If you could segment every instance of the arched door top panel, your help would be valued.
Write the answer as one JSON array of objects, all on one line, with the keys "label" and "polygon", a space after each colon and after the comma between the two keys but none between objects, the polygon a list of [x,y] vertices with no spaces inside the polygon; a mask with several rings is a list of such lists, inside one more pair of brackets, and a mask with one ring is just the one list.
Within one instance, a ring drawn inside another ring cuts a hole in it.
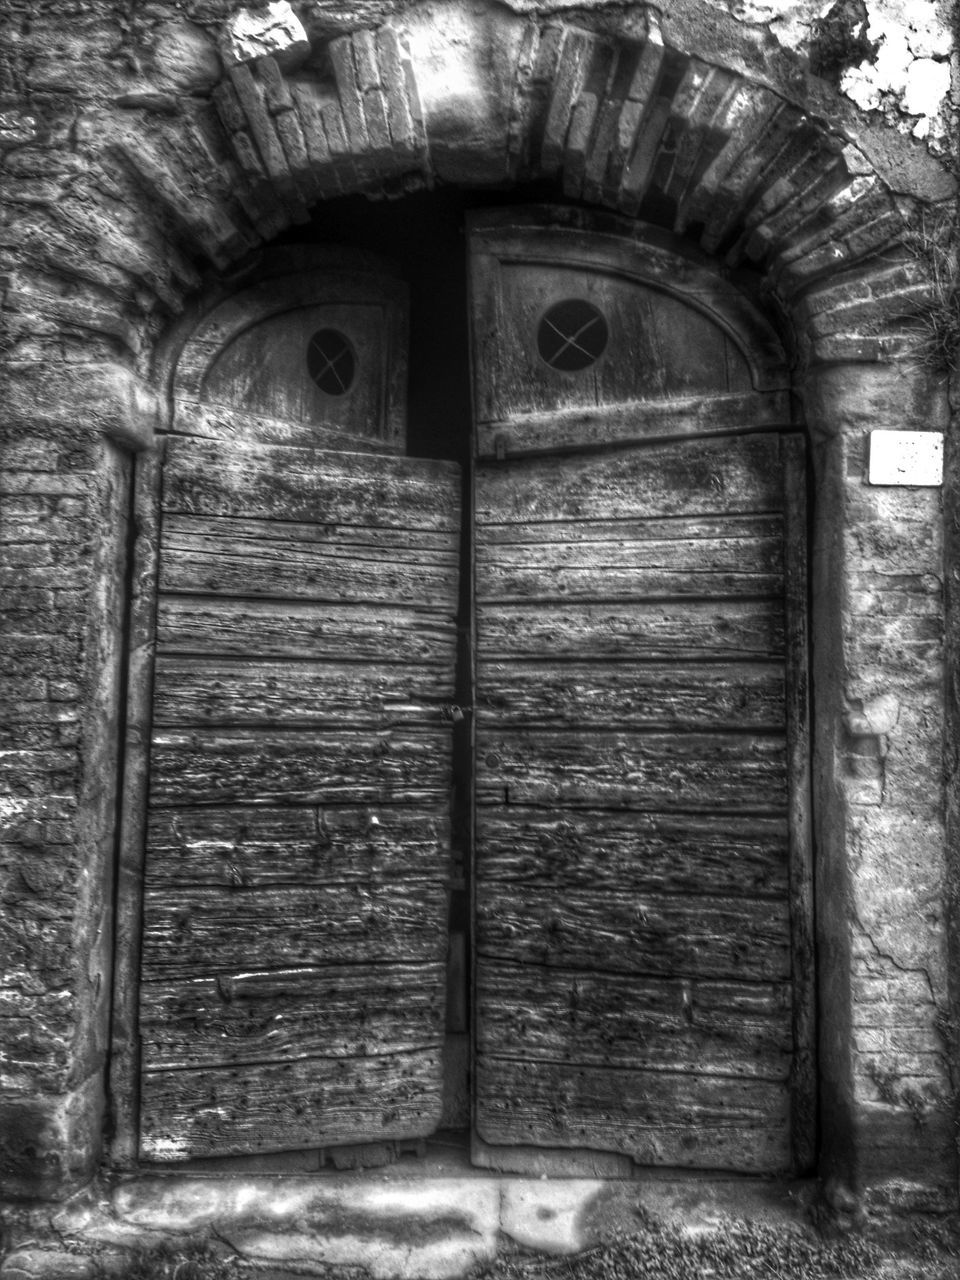
[{"label": "arched door top panel", "polygon": [[253,270],[246,285],[209,309],[188,335],[177,358],[173,380],[176,433],[240,442],[267,442],[397,453],[405,450],[408,310],[408,290],[389,264],[370,254],[346,250],[318,250],[306,248],[266,253]]},{"label": "arched door top panel", "polygon": [[788,361],[774,331],[740,288],[691,254],[680,252],[670,236],[614,218],[555,208],[532,208],[475,216],[471,221],[473,311],[476,365],[478,453],[529,452],[656,436],[787,425],[790,420]]}]

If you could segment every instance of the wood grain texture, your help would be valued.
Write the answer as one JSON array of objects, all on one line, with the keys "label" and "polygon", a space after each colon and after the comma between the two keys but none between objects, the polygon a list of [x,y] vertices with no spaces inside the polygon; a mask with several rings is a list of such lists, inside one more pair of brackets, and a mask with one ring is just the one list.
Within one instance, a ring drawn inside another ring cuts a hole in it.
[{"label": "wood grain texture", "polygon": [[168,443],[163,492],[163,512],[323,524],[459,531],[459,467],[448,462],[342,453],[314,449],[254,447],[240,448],[215,442],[171,439]]},{"label": "wood grain texture", "polygon": [[510,457],[566,449],[646,442],[671,437],[742,433],[745,428],[779,427],[791,421],[789,391],[771,391],[671,397],[664,400],[629,400],[607,406],[578,405],[549,412],[510,411],[504,419],[477,423],[476,432],[478,457],[487,458],[495,456],[499,447]]},{"label": "wood grain texture", "polygon": [[683,538],[658,540],[634,538],[616,522],[609,523],[607,541],[581,539],[579,522],[569,526],[547,525],[540,545],[499,543],[489,549],[483,539],[478,540],[475,575],[477,591],[485,602],[601,599],[606,601],[641,598],[674,597],[716,598],[782,595],[782,549],[779,538]]},{"label": "wood grain texture", "polygon": [[490,1143],[526,1142],[551,1147],[591,1147],[628,1153],[637,1163],[695,1168],[733,1168],[742,1172],[771,1173],[789,1169],[789,1097],[785,1085],[756,1079],[615,1068],[555,1066],[479,1054],[476,1065],[479,1097],[477,1123],[480,1136]]},{"label": "wood grain texture", "polygon": [[476,788],[478,804],[501,803],[507,795],[511,804],[558,804],[589,807],[614,805],[649,810],[723,811],[732,807],[767,813],[783,812],[787,802],[786,750],[783,736],[729,733],[589,731],[498,731],[477,732]]},{"label": "wood grain texture", "polygon": [[441,609],[455,600],[459,574],[456,540],[450,532],[342,528],[271,521],[244,521],[172,516],[165,519],[160,587],[165,592],[278,598],[287,601],[305,599],[356,602],[382,601],[390,605],[418,605]]},{"label": "wood grain texture", "polygon": [[153,735],[151,803],[156,806],[239,803],[405,803],[436,802],[447,793],[451,781],[450,730],[439,726],[434,730],[410,728],[379,731],[342,730],[337,732],[232,730],[158,731]]},{"label": "wood grain texture", "polygon": [[[630,400],[653,400],[709,392],[749,391],[751,378],[745,360],[720,327],[698,309],[616,272],[588,267],[581,262],[555,263],[499,262],[486,257],[474,265],[474,294],[486,300],[475,308],[474,325],[478,356],[477,385],[477,417],[481,422],[500,421],[521,411],[554,411],[577,405],[608,405]],[[596,363],[575,374],[558,373],[540,358],[536,344],[541,317],[554,304],[569,297],[586,298],[605,315],[609,334],[606,350]]]},{"label": "wood grain texture", "polygon": [[548,900],[553,893],[570,889],[603,892],[641,900],[648,894],[700,894],[721,897],[771,898],[782,903],[788,884],[788,834],[786,817],[766,818],[729,813],[675,814],[539,808],[511,806],[484,806],[478,809],[477,877],[499,894],[512,893],[519,899]]},{"label": "wood grain texture", "polygon": [[142,993],[140,1029],[144,1065],[150,1070],[214,1067],[244,1063],[291,1061],[311,1057],[366,1057],[429,1048],[439,1052],[444,1036],[444,966],[440,964],[381,963],[278,970],[247,970],[221,976],[144,983]]},{"label": "wood grain texture", "polygon": [[255,967],[261,969],[403,960],[426,964],[446,957],[446,888],[434,881],[390,881],[380,883],[249,889],[193,887],[149,892],[146,897],[142,965],[144,982],[229,973]]},{"label": "wood grain texture", "polygon": [[148,837],[150,854],[146,869],[146,887],[156,892],[182,887],[206,885],[239,888],[259,888],[284,885],[307,887],[326,883],[375,882],[388,878],[442,878],[448,873],[450,819],[447,805],[424,807],[386,805],[370,807],[208,807],[154,810],[150,815]]},{"label": "wood grain texture", "polygon": [[339,660],[348,652],[356,660],[406,662],[432,665],[450,671],[456,642],[456,627],[451,610],[420,610],[381,602],[376,606],[357,604],[167,596],[158,600],[157,645],[163,654],[183,653],[248,657]]},{"label": "wood grain texture", "polygon": [[772,434],[713,440],[687,440],[643,447],[615,447],[600,453],[513,460],[508,465],[480,464],[476,471],[476,517],[479,525],[579,520],[627,520],[650,515],[655,517],[708,516],[779,512],[783,506],[778,438]]},{"label": "wood grain texture", "polygon": [[427,1135],[435,1129],[441,1114],[440,1053],[428,1048],[407,1053],[349,1058],[313,1058],[236,1068],[144,1072],[142,1081],[143,1111],[140,1154],[147,1160],[169,1161],[215,1154],[225,1155]]},{"label": "wood grain texture", "polygon": [[477,984],[478,1050],[481,1054],[560,1064],[592,1065],[759,1078],[786,1083],[792,1060],[790,983],[725,982],[712,979],[643,978],[523,965],[499,964],[491,960],[481,968]]},{"label": "wood grain texture", "polygon": [[[390,317],[383,305],[327,303],[282,311],[240,331],[224,346],[220,347],[202,377],[199,398],[209,404],[251,409],[295,423],[329,423],[347,432],[381,438],[387,435],[386,369]],[[307,352],[313,333],[332,328],[345,336],[353,352],[353,379],[344,395],[325,394],[313,381],[308,368]]]},{"label": "wood grain texture", "polygon": [[522,895],[511,885],[485,884],[477,889],[476,948],[480,958],[599,972],[715,977],[779,983],[790,976],[789,916],[785,902],[657,893],[640,895],[570,889],[562,892]]},{"label": "wood grain texture", "polygon": [[477,665],[477,725],[483,730],[534,728],[559,729],[574,725],[584,729],[612,727],[635,729],[658,728],[782,730],[785,720],[783,667],[778,663],[700,663],[615,661],[601,662],[480,661]]},{"label": "wood grain texture", "polygon": [[157,660],[154,711],[154,725],[268,726],[334,728],[346,726],[386,729],[400,725],[437,724],[442,706],[451,702],[455,683],[452,660],[446,672],[433,667],[379,663],[316,663],[268,660],[248,661],[162,656]]},{"label": "wood grain texture", "polygon": [[784,626],[782,604],[778,601],[729,601],[546,604],[499,604],[491,607],[478,600],[477,615],[480,660],[517,658],[576,659],[620,657],[625,653],[639,659],[782,657],[784,650]]},{"label": "wood grain texture", "polygon": [[492,556],[517,557],[522,565],[528,557],[547,558],[558,565],[601,554],[608,544],[632,546],[630,554],[646,554],[661,551],[664,544],[670,558],[683,557],[686,548],[686,564],[697,565],[700,545],[774,541],[780,543],[784,523],[780,514],[678,516],[659,518],[653,512],[614,520],[582,518],[574,515],[555,521],[508,521],[484,524],[477,529],[477,543]]},{"label": "wood grain texture", "polygon": [[366,435],[356,434],[334,416],[318,411],[312,420],[305,421],[274,417],[270,412],[253,412],[250,408],[204,403],[178,397],[172,425],[173,434],[245,445],[270,444],[345,450],[355,452],[402,453],[403,438],[381,438],[380,434]]}]

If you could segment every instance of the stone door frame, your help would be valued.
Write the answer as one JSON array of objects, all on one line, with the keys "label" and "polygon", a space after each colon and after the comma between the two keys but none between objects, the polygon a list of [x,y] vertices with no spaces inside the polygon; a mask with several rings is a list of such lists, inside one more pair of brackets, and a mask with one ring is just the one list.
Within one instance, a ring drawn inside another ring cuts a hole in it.
[{"label": "stone door frame", "polygon": [[[373,27],[292,39],[266,57],[232,55],[210,102],[185,93],[173,112],[147,103],[104,108],[69,126],[87,173],[85,217],[63,210],[69,272],[90,255],[90,227],[99,226],[109,287],[81,270],[67,292],[49,291],[27,247],[8,305],[36,309],[53,332],[87,334],[86,362],[26,361],[7,406],[13,428],[56,435],[80,422],[92,443],[92,481],[104,517],[84,614],[92,631],[116,636],[131,453],[146,452],[170,409],[161,341],[212,270],[223,283],[287,225],[305,220],[316,202],[354,192],[392,196],[439,181],[478,187],[552,179],[570,199],[669,221],[678,235],[698,238],[702,251],[758,270],[795,359],[794,384],[811,437],[816,507],[813,535],[814,793],[820,986],[821,1171],[842,1206],[866,1187],[906,1203],[955,1204],[957,1185],[951,1070],[957,1048],[945,920],[956,830],[946,825],[943,745],[945,728],[942,637],[943,517],[937,488],[873,488],[864,481],[871,430],[945,431],[949,420],[947,384],[917,357],[917,317],[934,299],[930,272],[908,246],[911,221],[951,199],[955,189],[941,168],[850,111],[849,105],[786,56],[773,62],[706,4],[698,21],[602,4],[573,21],[521,16],[503,5],[447,6],[439,13],[418,4]],[[100,1161],[109,1021],[115,814],[111,801],[122,678],[116,642],[93,648],[77,792],[90,818],[76,837],[77,903],[64,945],[91,973],[70,997],[70,1051],[45,1077],[44,1094],[4,1103],[14,1194],[56,1198],[92,1174]],[[907,937],[896,918],[916,921]]]}]

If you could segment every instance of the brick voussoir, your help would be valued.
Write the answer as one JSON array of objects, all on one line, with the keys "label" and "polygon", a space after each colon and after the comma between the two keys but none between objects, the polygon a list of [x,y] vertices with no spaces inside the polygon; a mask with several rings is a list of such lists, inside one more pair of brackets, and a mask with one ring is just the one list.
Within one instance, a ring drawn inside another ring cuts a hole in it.
[{"label": "brick voussoir", "polygon": [[793,259],[781,264],[776,277],[776,287],[789,297],[806,288],[823,275],[833,273],[871,256],[873,252],[889,245],[898,228],[903,228],[900,214],[890,208],[888,199],[888,211],[865,223],[866,229],[872,229],[866,237],[859,234],[855,248],[850,239],[858,232],[857,222],[852,215],[848,221],[849,231],[846,236],[838,230],[835,236],[825,236],[816,247]]},{"label": "brick voussoir", "polygon": [[315,174],[310,160],[308,148],[298,115],[295,111],[286,111],[275,116],[275,126],[286,156],[293,177],[302,198],[307,206],[316,202],[323,194],[323,190]]},{"label": "brick voussoir", "polygon": [[704,219],[704,228],[700,238],[701,245],[708,252],[715,252],[736,227],[737,223],[749,210],[766,189],[767,175],[773,176],[772,165],[783,152],[784,145],[804,119],[802,113],[783,104],[765,130],[750,143],[748,160],[744,157],[723,180],[716,192]]},{"label": "brick voussoir", "polygon": [[822,209],[824,202],[847,184],[849,177],[841,160],[837,159],[817,176],[810,185],[790,199],[777,211],[760,221],[745,246],[745,255],[758,262],[771,248],[779,245],[789,237],[798,233],[808,219]]},{"label": "brick voussoir", "polygon": [[331,152],[324,124],[322,102],[315,87],[309,84],[297,83],[292,86],[295,108],[306,147],[313,180],[321,199],[341,194],[343,190]]},{"label": "brick voussoir", "polygon": [[282,142],[267,107],[263,84],[245,64],[230,68],[229,75],[239,103],[243,111],[250,134],[257,147],[267,178],[274,184],[277,197],[290,213],[293,221],[302,223],[310,220],[307,208],[290,168]]},{"label": "brick voussoir", "polygon": [[190,206],[189,198],[184,187],[176,182],[166,161],[149,152],[140,139],[113,142],[112,153],[126,168],[145,193],[148,202],[155,202],[165,210],[170,220],[181,236],[196,249],[208,255],[216,266],[226,266],[227,260],[211,229],[198,215],[198,211]]},{"label": "brick voussoir", "polygon": [[717,146],[721,145],[724,138],[719,122],[735,82],[730,74],[711,67],[687,124],[682,133],[665,191],[668,197],[681,202],[699,174],[706,169]]},{"label": "brick voussoir", "polygon": [[394,153],[388,121],[387,104],[383,86],[375,36],[372,31],[356,31],[350,39],[361,103],[372,154],[383,169],[388,171],[398,168],[397,157]]},{"label": "brick voussoir", "polygon": [[525,25],[521,37],[509,107],[509,112],[506,136],[507,170],[509,177],[515,179],[521,170],[529,128],[531,110],[535,92],[535,75],[541,41],[540,26],[534,21],[528,21]]},{"label": "brick voussoir", "polygon": [[688,226],[705,220],[722,185],[743,163],[761,132],[775,119],[783,104],[773,93],[765,89],[755,91],[753,87],[741,82],[729,98],[716,123],[717,135],[720,140],[716,152],[703,168],[696,186],[691,188],[681,197],[675,220],[675,229],[682,232]]},{"label": "brick voussoir", "polygon": [[521,78],[519,71],[514,86],[511,108],[511,121],[507,137],[507,170],[510,177],[529,177],[537,170],[552,89],[563,46],[565,28],[558,23],[548,23],[537,28],[536,40],[531,40],[532,71]]},{"label": "brick voussoir", "polygon": [[547,108],[540,158],[540,171],[546,175],[556,174],[561,167],[574,108],[583,89],[595,45],[600,42],[589,33],[575,28],[565,28],[559,60]]},{"label": "brick voussoir", "polygon": [[825,335],[814,340],[812,344],[812,353],[814,360],[824,363],[877,363],[891,361],[907,355],[916,347],[916,337],[907,334],[869,335],[854,332]]},{"label": "brick voussoir", "polygon": [[[370,162],[371,145],[366,123],[353,53],[352,39],[348,34],[330,41],[327,48],[334,73],[340,113],[345,139],[344,153],[351,156],[361,183],[365,185],[376,179],[376,166]],[[334,143],[328,132],[328,140],[333,151]]]},{"label": "brick voussoir", "polygon": [[908,319],[929,308],[936,297],[931,284],[919,284],[908,286],[890,293],[861,300],[853,300],[806,317],[807,332],[816,337],[847,331],[876,329],[877,323]]},{"label": "brick voussoir", "polygon": [[869,180],[858,177],[843,185],[835,197],[810,213],[795,231],[777,246],[776,261],[773,278],[778,284],[780,272],[797,262],[829,245],[836,234],[841,235],[861,219],[868,219],[893,207],[889,194],[875,179]]},{"label": "brick voussoir", "polygon": [[799,305],[804,315],[811,316],[843,306],[899,293],[906,289],[927,284],[926,270],[921,262],[914,258],[905,258],[891,266],[868,261],[858,269],[853,267],[837,280],[827,280],[803,295]]},{"label": "brick voussoir", "polygon": [[618,188],[626,149],[620,145],[621,123],[628,85],[621,82],[625,71],[632,83],[640,54],[621,47],[615,50],[608,92],[600,102],[596,126],[586,157],[582,187],[583,198],[601,203],[609,189]]},{"label": "brick voussoir", "polygon": [[262,86],[265,104],[270,114],[275,116],[295,109],[295,104],[285,77],[275,57],[267,56],[257,60],[256,65],[257,74]]},{"label": "brick voussoir", "polygon": [[375,36],[375,50],[383,92],[387,123],[393,147],[405,165],[415,161],[423,151],[422,142],[418,145],[414,121],[406,89],[406,76],[399,39],[395,30],[387,26],[378,29]]}]

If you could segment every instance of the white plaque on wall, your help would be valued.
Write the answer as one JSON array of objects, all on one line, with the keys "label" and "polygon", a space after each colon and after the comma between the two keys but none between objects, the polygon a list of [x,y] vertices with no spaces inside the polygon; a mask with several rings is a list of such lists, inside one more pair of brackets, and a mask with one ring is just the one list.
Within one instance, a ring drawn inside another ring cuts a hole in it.
[{"label": "white plaque on wall", "polygon": [[870,432],[868,482],[873,485],[940,486],[943,480],[943,433],[934,431],[875,430]]}]

